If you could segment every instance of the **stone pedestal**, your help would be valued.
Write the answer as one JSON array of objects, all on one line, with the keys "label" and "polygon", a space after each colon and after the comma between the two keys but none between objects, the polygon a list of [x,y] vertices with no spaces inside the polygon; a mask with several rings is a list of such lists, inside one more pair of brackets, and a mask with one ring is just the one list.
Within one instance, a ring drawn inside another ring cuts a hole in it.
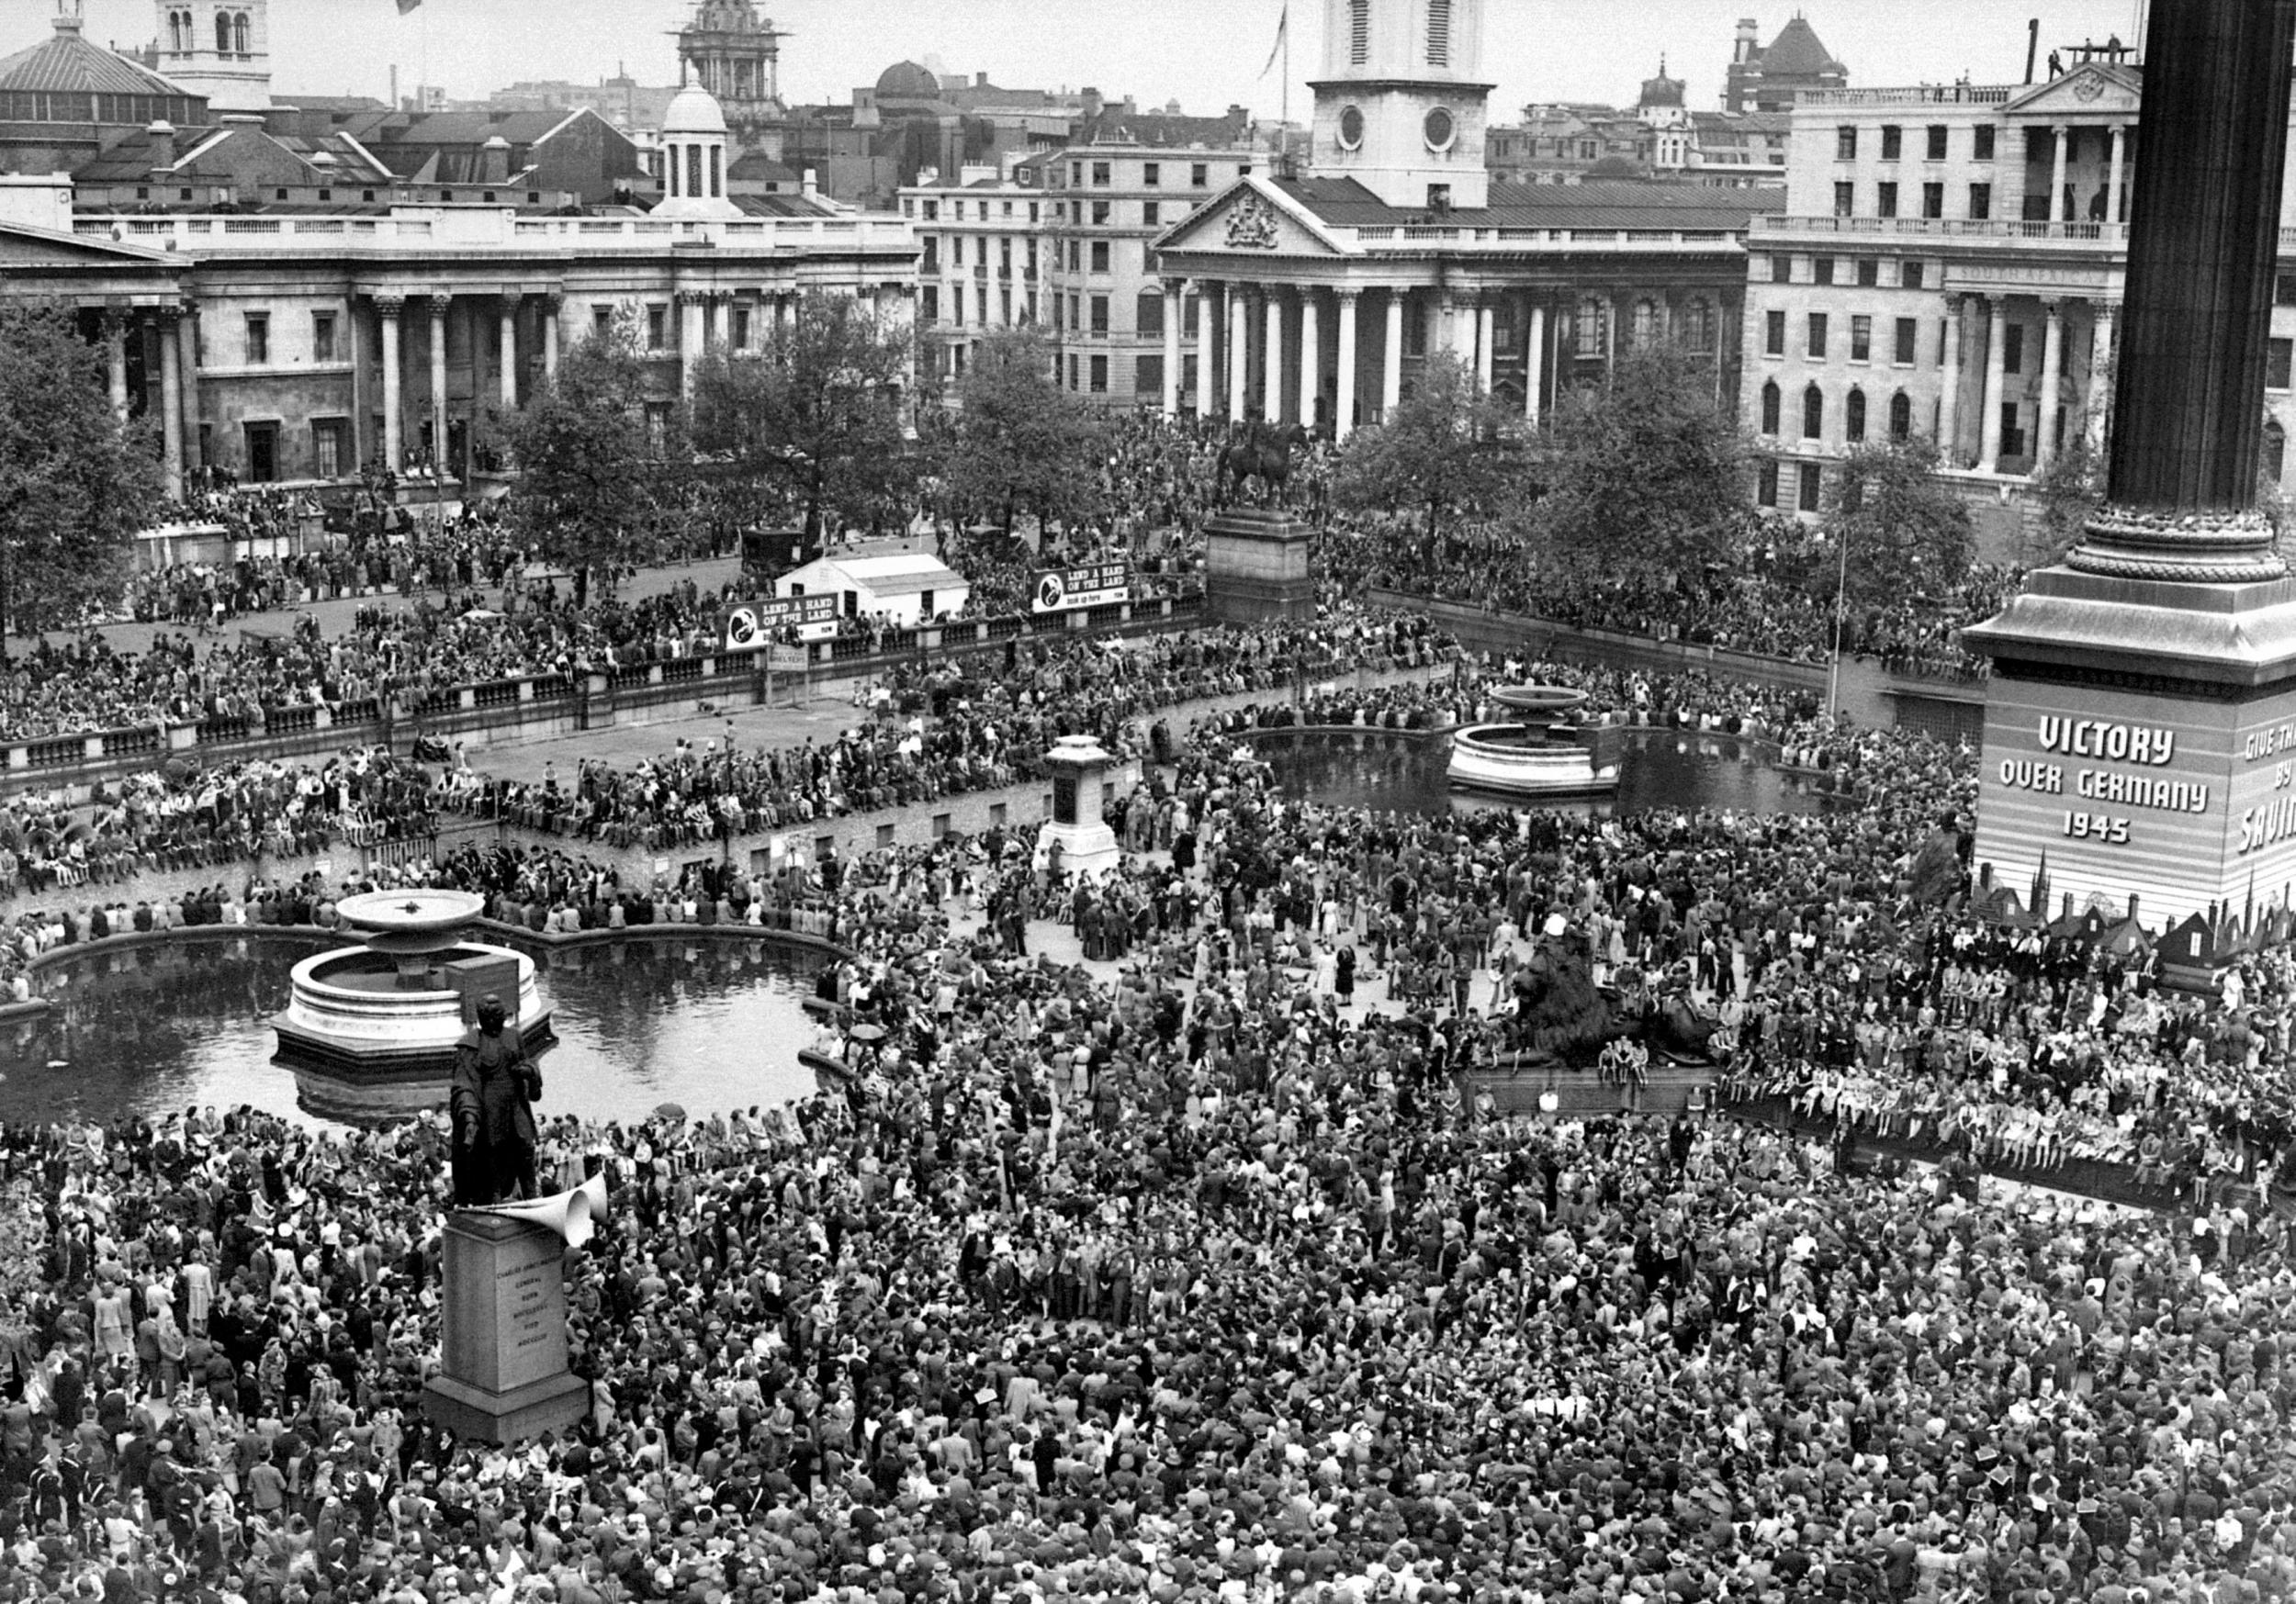
[{"label": "stone pedestal", "polygon": [[464,1437],[496,1442],[511,1442],[568,1428],[590,1408],[589,1385],[568,1370],[566,1303],[562,1273],[563,1239],[547,1227],[485,1212],[463,1210],[450,1214],[444,1235],[442,1369],[423,1386],[426,1417]]},{"label": "stone pedestal", "polygon": [[1102,792],[1105,776],[1113,760],[1109,754],[1089,736],[1066,736],[1057,741],[1046,758],[1052,783],[1052,813],[1041,836],[1041,842],[1061,847],[1063,871],[1072,874],[1098,873],[1115,868],[1121,856],[1113,832],[1103,817]]},{"label": "stone pedestal", "polygon": [[1250,623],[1271,620],[1311,620],[1315,614],[1315,594],[1310,562],[1311,528],[1282,509],[1234,508],[1217,514],[1207,524],[1207,601],[1213,618],[1221,623]]}]

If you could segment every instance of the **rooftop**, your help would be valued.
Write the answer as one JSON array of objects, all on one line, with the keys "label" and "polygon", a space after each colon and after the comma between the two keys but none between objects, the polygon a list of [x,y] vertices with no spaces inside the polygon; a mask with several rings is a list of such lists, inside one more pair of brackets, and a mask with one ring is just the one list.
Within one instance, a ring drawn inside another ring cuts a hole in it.
[{"label": "rooftop", "polygon": [[[1456,208],[1438,219],[1446,227],[1611,232],[1743,232],[1757,217],[1784,211],[1784,189],[1726,189],[1705,185],[1649,182],[1594,182],[1575,185],[1491,183],[1485,208]],[[1373,228],[1419,224],[1432,220],[1424,209],[1390,207],[1353,178],[1276,179],[1279,188],[1309,208],[1324,223],[1337,227]]]},{"label": "rooftop", "polygon": [[0,59],[0,91],[87,93],[202,100],[180,84],[118,54],[91,43],[83,35],[75,18],[60,17],[49,39]]}]

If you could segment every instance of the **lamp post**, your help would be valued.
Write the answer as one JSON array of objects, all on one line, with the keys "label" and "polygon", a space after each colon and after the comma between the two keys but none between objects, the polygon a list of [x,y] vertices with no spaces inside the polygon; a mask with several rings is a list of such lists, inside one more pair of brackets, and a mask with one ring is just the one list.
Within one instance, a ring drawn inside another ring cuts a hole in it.
[{"label": "lamp post", "polygon": [[1848,541],[1846,527],[1834,534],[1839,547],[1836,604],[1834,610],[1832,650],[1825,724],[1830,730],[1837,716],[1843,622],[1846,606],[1846,575]]}]

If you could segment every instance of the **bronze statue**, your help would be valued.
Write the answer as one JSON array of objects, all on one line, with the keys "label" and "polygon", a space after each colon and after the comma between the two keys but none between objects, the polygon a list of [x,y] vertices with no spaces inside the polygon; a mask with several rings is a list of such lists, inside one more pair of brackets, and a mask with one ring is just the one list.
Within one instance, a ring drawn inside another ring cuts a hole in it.
[{"label": "bronze statue", "polygon": [[535,1161],[536,1129],[531,1107],[543,1091],[540,1071],[524,1051],[519,1031],[508,1025],[501,998],[490,992],[477,1004],[478,1025],[458,1042],[450,1092],[450,1112],[454,1127],[453,1172],[455,1200],[459,1207],[536,1197]]},{"label": "bronze statue", "polygon": [[1244,425],[1241,433],[1221,449],[1216,461],[1215,498],[1224,507],[1242,489],[1247,477],[1260,480],[1266,505],[1283,506],[1292,468],[1292,454],[1309,445],[1310,434],[1299,425],[1278,428],[1255,421]]}]

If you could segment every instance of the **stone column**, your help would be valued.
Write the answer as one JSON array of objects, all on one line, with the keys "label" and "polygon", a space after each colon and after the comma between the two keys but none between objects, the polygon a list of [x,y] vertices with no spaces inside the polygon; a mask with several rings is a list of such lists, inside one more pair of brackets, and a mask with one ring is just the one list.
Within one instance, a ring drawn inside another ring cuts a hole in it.
[{"label": "stone column", "polygon": [[2117,306],[2111,302],[2097,302],[2093,304],[2092,342],[2084,410],[2084,429],[2087,441],[2093,453],[2104,451],[2110,400]]},{"label": "stone column", "polygon": [[1265,293],[1265,326],[1262,384],[1262,416],[1270,426],[1280,424],[1283,420],[1284,322],[1285,291],[1272,286]]},{"label": "stone column", "polygon": [[105,313],[103,331],[106,351],[108,394],[115,415],[123,423],[129,416],[129,403],[127,364],[126,335],[129,314],[123,308]]},{"label": "stone column", "polygon": [[1936,439],[1943,465],[1958,469],[1963,462],[1959,442],[1959,402],[1962,376],[1963,316],[1964,297],[1957,294],[1946,296],[1941,386]]},{"label": "stone column", "polygon": [[1249,377],[1249,337],[1245,299],[1242,286],[1232,281],[1225,288],[1228,330],[1225,349],[1228,396],[1227,417],[1232,423],[1245,417]]},{"label": "stone column", "polygon": [[700,292],[681,290],[676,293],[676,301],[680,318],[679,342],[681,395],[690,399],[705,348],[705,303]]},{"label": "stone column", "polygon": [[1525,417],[1535,425],[1542,416],[1546,367],[1547,309],[1544,302],[1534,298],[1529,304],[1527,315],[1528,331],[1525,376]]},{"label": "stone column", "polygon": [[[708,347],[724,350],[730,345],[730,310],[733,297],[726,291],[714,291],[709,294],[707,305]],[[882,286],[873,308],[880,319],[892,322],[897,318],[899,305],[897,286]]]},{"label": "stone column", "polygon": [[377,297],[375,301],[378,328],[381,370],[381,409],[383,415],[383,437],[381,448],[385,466],[393,473],[403,472],[401,338],[402,297]]},{"label": "stone column", "polygon": [[1981,447],[1978,471],[1987,474],[1998,473],[2002,437],[2001,412],[2005,384],[2005,353],[2007,320],[2005,297],[1990,296],[1985,297],[1988,309],[1987,346],[1981,414]]},{"label": "stone column", "polygon": [[1166,280],[1162,286],[1164,365],[1162,405],[1163,416],[1172,419],[1178,416],[1182,362],[1181,321],[1184,308],[1183,287],[1181,282]]},{"label": "stone column", "polygon": [[1196,411],[1199,421],[1209,420],[1214,415],[1217,373],[1218,342],[1213,298],[1217,286],[1213,281],[1200,280],[1197,284],[1197,352],[1199,362],[1196,387]]},{"label": "stone column", "polygon": [[2063,376],[2064,317],[2062,301],[2054,298],[2044,302],[2046,316],[2041,395],[2036,423],[2036,437],[2031,455],[2032,472],[2037,474],[2054,454],[2054,443],[2061,405],[2060,393]]},{"label": "stone column", "polygon": [[1300,314],[1299,378],[1299,424],[1311,431],[1317,427],[1321,386],[1320,359],[1321,331],[1318,290],[1311,285],[1300,290]]},{"label": "stone column", "polygon": [[1404,321],[1407,290],[1398,287],[1390,290],[1385,335],[1385,359],[1382,379],[1382,422],[1391,421],[1395,412],[1400,406],[1402,355],[1404,345]]},{"label": "stone column", "polygon": [[1475,339],[1475,369],[1478,391],[1485,396],[1491,392],[1493,374],[1495,334],[1495,308],[1487,298],[1479,302],[1474,309]]},{"label": "stone column", "polygon": [[161,372],[162,446],[166,491],[172,497],[180,498],[185,488],[185,451],[177,329],[178,315],[171,310],[162,312],[159,329]]},{"label": "stone column", "polygon": [[204,465],[198,449],[201,404],[199,383],[199,351],[197,302],[186,300],[176,321],[175,340],[178,349],[177,374],[180,392],[179,419],[182,434],[182,454],[187,474]]},{"label": "stone column", "polygon": [[500,400],[503,412],[514,411],[518,406],[518,317],[523,297],[514,292],[505,292],[500,298]]},{"label": "stone column", "polygon": [[2106,220],[2114,223],[2125,222],[2125,218],[2122,198],[2125,172],[2125,126],[2115,126],[2110,129]]},{"label": "stone column", "polygon": [[451,297],[432,297],[427,303],[429,314],[429,361],[433,425],[432,465],[434,473],[443,477],[449,467],[447,420],[448,415],[447,322],[451,308]]},{"label": "stone column", "polygon": [[563,296],[550,295],[543,298],[541,319],[543,370],[546,382],[554,381],[557,371],[561,322],[564,304]]},{"label": "stone column", "polygon": [[2051,222],[2069,221],[2065,194],[2068,163],[2068,151],[2071,130],[2067,125],[2054,125],[2052,129],[2054,148],[2051,187],[2046,216]]},{"label": "stone column", "polygon": [[1339,289],[1336,333],[1334,438],[1343,442],[1353,432],[1356,422],[1358,376],[1357,320],[1360,292],[1353,288]]},{"label": "stone column", "polygon": [[1605,295],[1600,300],[1603,330],[1603,356],[1606,376],[1615,371],[1617,327],[1615,297]]}]

